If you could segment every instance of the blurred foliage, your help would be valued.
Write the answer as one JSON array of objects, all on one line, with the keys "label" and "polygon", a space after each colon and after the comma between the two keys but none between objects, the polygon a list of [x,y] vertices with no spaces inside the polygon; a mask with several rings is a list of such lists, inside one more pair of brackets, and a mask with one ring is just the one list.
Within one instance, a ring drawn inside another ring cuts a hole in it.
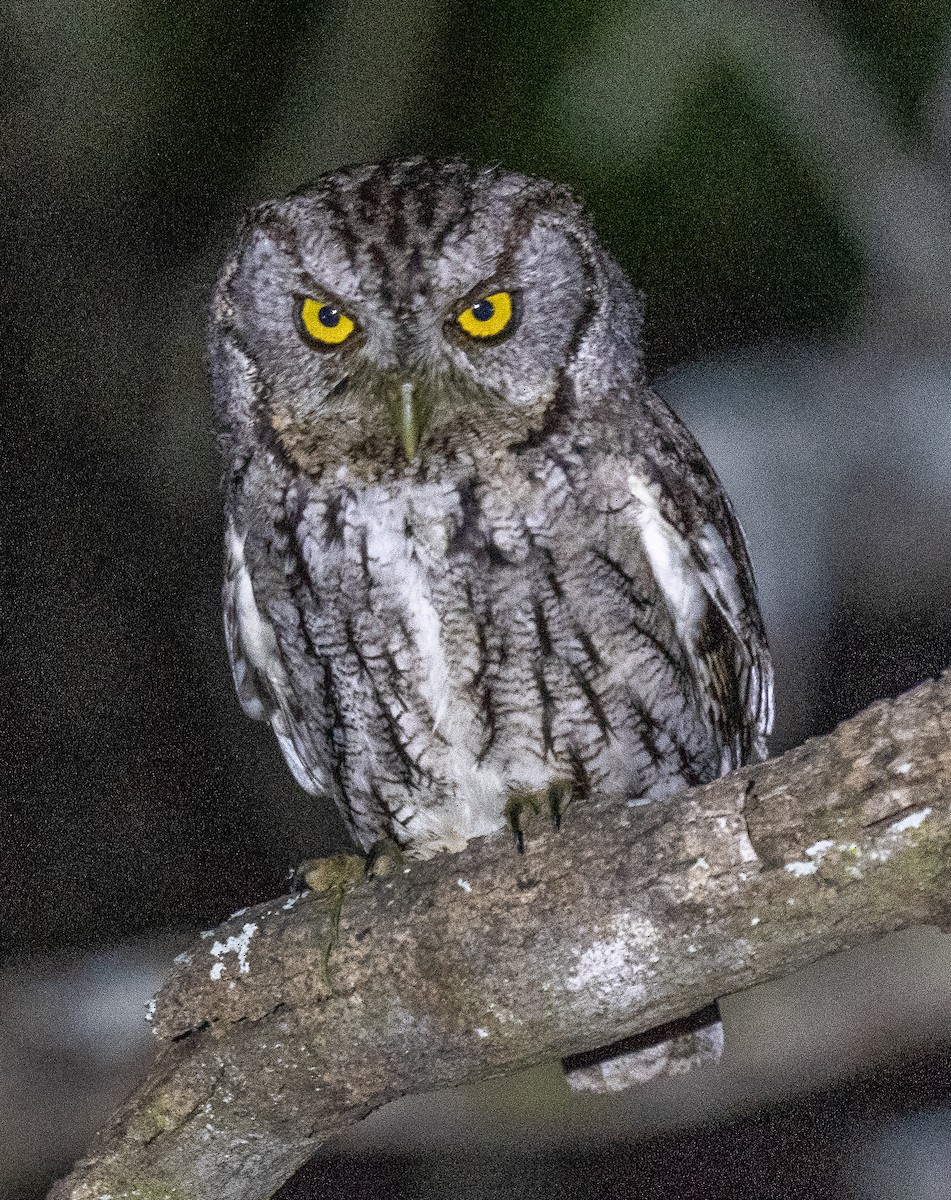
[{"label": "blurred foliage", "polygon": [[[281,887],[289,863],[341,841],[339,826],[293,786],[267,731],[242,719],[232,695],[219,628],[219,471],[210,432],[201,344],[206,298],[238,213],[262,195],[355,157],[419,151],[469,156],[567,180],[585,197],[602,234],[648,295],[650,360],[658,369],[730,347],[861,336],[870,247],[849,217],[836,181],[764,82],[761,68],[708,46],[684,58],[685,90],[670,100],[662,122],[628,148],[598,149],[605,111],[571,87],[605,41],[624,70],[631,28],[649,17],[663,30],[668,6],[646,3],[499,5],[386,3],[92,3],[28,0],[7,7],[0,88],[7,139],[2,171],[10,237],[4,252],[6,433],[8,618],[2,686],[13,775],[0,850],[1,936],[8,946],[97,942],[154,927],[206,924]],[[896,127],[896,144],[916,153],[927,136],[929,99],[948,60],[949,4],[837,3],[818,11]],[[809,731],[840,717],[849,689],[827,688]],[[660,67],[642,85],[660,95],[666,82]],[[916,674],[913,646],[902,670]],[[742,12],[725,2],[713,15]]]},{"label": "blurred foliage", "polygon": [[603,174],[579,185],[594,213],[605,213],[601,231],[646,293],[648,320],[646,336],[651,361],[662,368],[707,353],[774,337],[829,336],[843,333],[858,310],[863,266],[860,249],[837,218],[835,202],[784,139],[767,102],[723,63],[710,62],[699,71],[690,98],[664,141],[620,177]]},{"label": "blurred foliage", "polygon": [[876,87],[883,102],[907,134],[914,135],[926,114],[932,88],[940,70],[951,23],[951,12],[944,0],[834,0],[826,7],[848,39],[862,67]]}]

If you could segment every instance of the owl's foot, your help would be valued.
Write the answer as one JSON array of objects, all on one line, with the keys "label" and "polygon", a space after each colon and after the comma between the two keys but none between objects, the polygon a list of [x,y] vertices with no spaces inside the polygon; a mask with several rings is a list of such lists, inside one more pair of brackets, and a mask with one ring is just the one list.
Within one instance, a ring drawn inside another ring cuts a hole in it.
[{"label": "owl's foot", "polygon": [[319,895],[335,894],[361,882],[366,872],[366,860],[359,855],[341,853],[322,858],[307,859],[296,869],[295,876],[303,885]]},{"label": "owl's foot", "polygon": [[510,789],[504,809],[504,813],[512,831],[517,851],[523,854],[525,848],[524,835],[528,825],[533,818],[547,813],[553,828],[557,831],[560,827],[563,813],[571,797],[572,783],[568,781],[555,780],[544,790]]},{"label": "owl's foot", "polygon": [[409,861],[398,843],[389,838],[381,838],[371,846],[365,866],[366,875],[376,878],[387,877],[404,873],[409,870]]},{"label": "owl's foot", "polygon": [[349,891],[363,881],[367,873],[367,860],[358,855],[340,853],[323,858],[307,860],[298,867],[294,877],[300,881],[325,903],[330,913],[330,932],[322,954],[322,972],[328,991],[332,990],[330,959],[339,935],[339,924],[345,897]]},{"label": "owl's foot", "polygon": [[369,877],[383,877],[407,871],[407,860],[397,843],[389,839],[380,839],[372,847],[367,857],[344,853],[306,860],[294,871],[294,880],[299,886],[308,888],[328,906],[331,919],[330,935],[322,956],[323,976],[328,989],[332,988],[330,969],[330,959],[338,939],[340,918],[347,894]]},{"label": "owl's foot", "polygon": [[372,845],[366,858],[353,854],[340,853],[322,858],[307,859],[291,872],[291,890],[302,890],[306,887],[319,895],[334,894],[341,889],[345,891],[361,882],[365,878],[384,877],[409,870],[409,861],[398,844],[391,839],[381,838]]}]

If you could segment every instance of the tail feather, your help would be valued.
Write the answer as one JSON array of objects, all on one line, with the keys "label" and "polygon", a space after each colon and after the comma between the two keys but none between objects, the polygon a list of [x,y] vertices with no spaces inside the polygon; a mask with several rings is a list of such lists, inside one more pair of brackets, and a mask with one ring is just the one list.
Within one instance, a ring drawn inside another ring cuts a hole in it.
[{"label": "tail feather", "polygon": [[657,1078],[682,1074],[698,1065],[719,1061],[723,1048],[723,1030],[718,1003],[714,1003],[688,1017],[659,1026],[644,1033],[592,1051],[565,1058],[563,1064],[568,1084],[572,1091],[602,1094],[622,1091]]}]

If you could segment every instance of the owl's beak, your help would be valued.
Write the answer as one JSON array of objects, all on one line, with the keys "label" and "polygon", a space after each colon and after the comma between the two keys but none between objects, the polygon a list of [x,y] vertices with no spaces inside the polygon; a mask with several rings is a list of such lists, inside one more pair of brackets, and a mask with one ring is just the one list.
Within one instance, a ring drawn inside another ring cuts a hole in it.
[{"label": "owl's beak", "polygon": [[419,447],[422,433],[422,407],[414,382],[403,382],[399,387],[394,398],[393,407],[393,414],[396,430],[408,460],[413,461]]}]

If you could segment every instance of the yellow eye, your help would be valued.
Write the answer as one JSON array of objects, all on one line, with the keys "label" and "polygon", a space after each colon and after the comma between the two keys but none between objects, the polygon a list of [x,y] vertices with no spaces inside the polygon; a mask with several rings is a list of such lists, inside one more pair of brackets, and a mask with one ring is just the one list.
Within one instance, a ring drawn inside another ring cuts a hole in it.
[{"label": "yellow eye", "polygon": [[335,346],[345,341],[354,331],[355,323],[348,315],[331,303],[317,299],[305,297],[300,305],[299,310],[300,323],[307,335],[316,342],[326,345]]},{"label": "yellow eye", "polygon": [[509,292],[501,291],[483,298],[466,308],[457,318],[459,326],[471,337],[482,339],[495,337],[503,332],[509,325],[513,314],[513,298]]}]

